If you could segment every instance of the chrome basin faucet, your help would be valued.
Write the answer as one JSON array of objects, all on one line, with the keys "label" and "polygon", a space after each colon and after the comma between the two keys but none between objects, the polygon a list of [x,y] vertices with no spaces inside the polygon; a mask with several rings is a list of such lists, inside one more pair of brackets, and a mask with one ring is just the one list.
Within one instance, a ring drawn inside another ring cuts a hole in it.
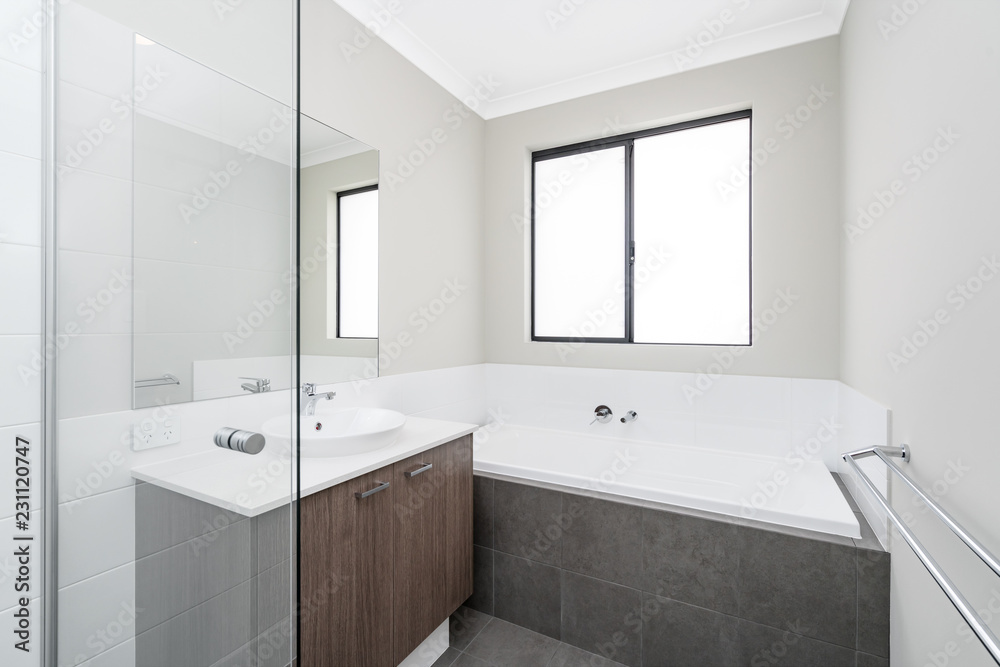
[{"label": "chrome basin faucet", "polygon": [[313,383],[304,383],[301,388],[300,405],[303,416],[315,416],[316,404],[321,400],[332,400],[336,396],[336,392],[326,392],[316,393],[316,385]]}]

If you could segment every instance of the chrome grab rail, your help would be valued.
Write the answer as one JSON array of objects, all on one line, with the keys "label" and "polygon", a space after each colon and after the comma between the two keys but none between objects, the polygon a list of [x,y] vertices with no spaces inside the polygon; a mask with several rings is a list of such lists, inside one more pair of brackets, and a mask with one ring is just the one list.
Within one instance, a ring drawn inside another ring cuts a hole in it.
[{"label": "chrome grab rail", "polygon": [[970,627],[996,663],[1000,666],[1000,640],[982,620],[971,605],[924,547],[882,494],[859,466],[856,459],[875,456],[884,462],[891,471],[895,472],[948,527],[996,573],[1000,576],[1000,561],[938,504],[917,486],[890,457],[910,461],[909,448],[904,444],[902,447],[872,447],[842,454],[843,459],[886,513],[888,518]]},{"label": "chrome grab rail", "polygon": [[135,388],[143,388],[168,385],[180,385],[181,383],[178,377],[171,374],[164,374],[163,377],[143,380],[137,380],[134,382]]}]

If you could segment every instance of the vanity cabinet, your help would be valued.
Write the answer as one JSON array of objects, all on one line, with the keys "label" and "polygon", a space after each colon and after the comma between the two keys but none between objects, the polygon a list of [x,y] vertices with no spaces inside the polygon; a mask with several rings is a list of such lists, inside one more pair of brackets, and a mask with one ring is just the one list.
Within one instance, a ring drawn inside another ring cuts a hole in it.
[{"label": "vanity cabinet", "polygon": [[455,611],[472,592],[472,436],[466,436],[307,497],[301,500],[302,667],[391,667],[398,664]]}]

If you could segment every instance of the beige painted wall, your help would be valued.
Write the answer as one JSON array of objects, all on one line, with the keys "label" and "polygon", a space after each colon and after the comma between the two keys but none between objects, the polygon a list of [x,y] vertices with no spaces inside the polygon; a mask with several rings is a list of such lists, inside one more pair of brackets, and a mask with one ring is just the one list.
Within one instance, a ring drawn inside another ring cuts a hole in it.
[{"label": "beige painted wall", "polygon": [[[300,170],[299,192],[300,214],[300,247],[303,275],[300,285],[300,340],[302,355],[358,357],[376,357],[377,342],[370,340],[328,338],[327,320],[331,303],[328,287],[328,272],[336,272],[337,258],[334,246],[329,246],[329,224],[335,221],[336,192],[377,184],[378,160],[377,150],[361,153]],[[308,263],[315,270],[308,273],[306,264],[311,256],[316,261]],[[330,378],[329,381],[341,381],[346,378]]]},{"label": "beige painted wall", "polygon": [[[842,36],[844,225],[854,225],[842,231],[843,275],[842,380],[893,409],[893,441],[913,446],[913,462],[906,468],[926,487],[934,489],[948,509],[995,552],[1000,552],[1000,449],[997,445],[996,409],[1000,400],[998,338],[1000,331],[1000,278],[982,280],[998,271],[982,260],[1000,257],[1000,233],[996,198],[1000,141],[1000,51],[997,47],[1000,4],[990,0],[896,3],[917,9],[914,14],[895,13],[891,0],[852,2]],[[979,645],[957,630],[961,620],[903,542],[893,544],[892,617],[892,664],[901,666],[935,664],[993,665]],[[914,529],[979,610],[992,608],[993,631],[1000,631],[1000,586],[981,563],[961,550],[930,515],[920,513],[901,484],[891,488],[896,509],[915,516]],[[887,204],[887,211],[859,225],[859,206],[879,214],[877,191]],[[913,160],[926,151],[926,171]],[[885,194],[898,180],[895,201]]]},{"label": "beige painted wall", "polygon": [[484,122],[378,38],[367,41],[361,25],[329,0],[303,0],[301,93],[303,112],[380,150],[380,343],[383,353],[381,373],[393,374],[484,362],[482,288],[482,203]]},{"label": "beige painted wall", "polygon": [[[718,354],[726,366],[729,348],[587,344],[570,353],[553,343],[529,343],[527,243],[521,216],[526,216],[531,151],[748,107],[754,110],[753,146],[773,149],[754,175],[753,227],[754,315],[772,320],[773,313],[766,313],[782,290],[790,289],[796,300],[757,336],[753,346],[729,365],[728,373],[836,379],[838,375],[839,260],[838,244],[839,173],[837,167],[839,139],[838,40],[831,38],[496,119],[486,124],[486,248],[487,357],[490,362],[699,372],[708,370]],[[799,111],[809,119],[796,128],[783,118],[811,100],[816,109]],[[811,91],[814,86],[834,94],[823,102]]]}]

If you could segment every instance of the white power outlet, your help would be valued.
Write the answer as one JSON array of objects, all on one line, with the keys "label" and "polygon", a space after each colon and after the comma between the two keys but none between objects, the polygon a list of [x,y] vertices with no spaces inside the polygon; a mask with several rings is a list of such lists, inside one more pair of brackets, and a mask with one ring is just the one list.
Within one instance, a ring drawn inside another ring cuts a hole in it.
[{"label": "white power outlet", "polygon": [[155,448],[178,443],[181,441],[181,429],[179,416],[172,415],[160,419],[148,418],[138,423],[133,424],[133,432],[132,447],[133,451],[138,451]]}]

